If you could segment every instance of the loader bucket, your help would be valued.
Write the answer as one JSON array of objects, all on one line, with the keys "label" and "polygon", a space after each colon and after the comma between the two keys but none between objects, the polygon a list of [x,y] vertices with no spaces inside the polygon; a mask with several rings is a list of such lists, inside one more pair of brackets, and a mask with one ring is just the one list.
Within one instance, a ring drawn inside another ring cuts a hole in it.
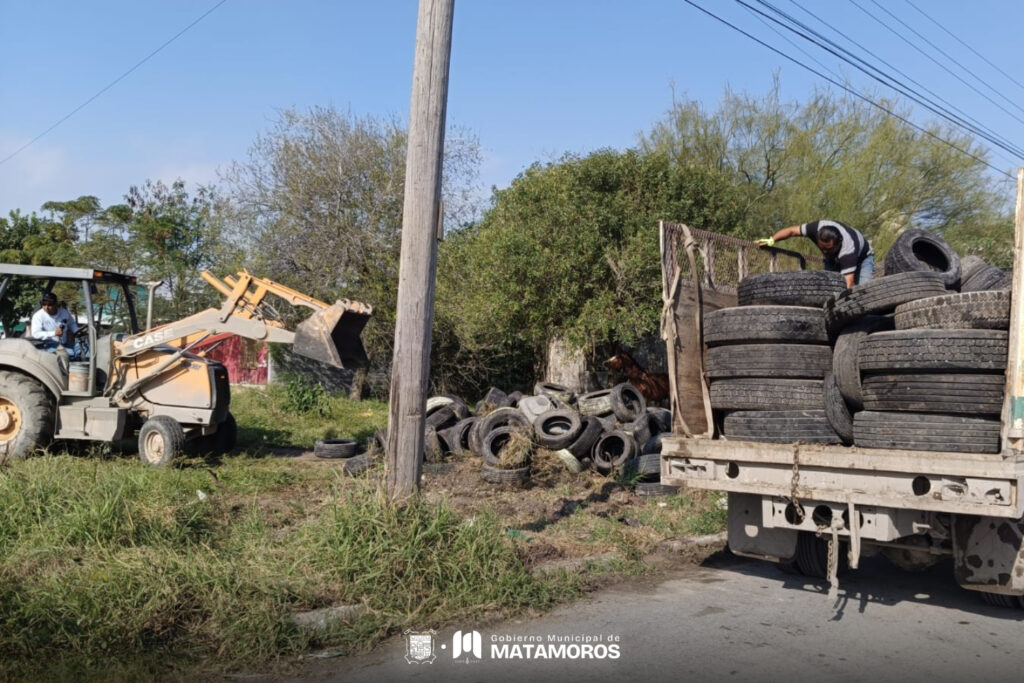
[{"label": "loader bucket", "polygon": [[357,302],[340,300],[331,306],[315,313],[296,327],[293,348],[294,353],[340,368],[349,368],[365,366],[369,363],[360,335],[372,312],[371,306]]}]

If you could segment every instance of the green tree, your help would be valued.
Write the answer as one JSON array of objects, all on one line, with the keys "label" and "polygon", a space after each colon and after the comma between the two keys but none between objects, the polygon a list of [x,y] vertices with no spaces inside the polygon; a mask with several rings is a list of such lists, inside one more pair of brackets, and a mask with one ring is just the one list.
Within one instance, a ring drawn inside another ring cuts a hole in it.
[{"label": "green tree", "polygon": [[[932,123],[919,130],[858,99],[821,90],[803,104],[782,102],[777,86],[763,98],[727,92],[717,110],[708,111],[695,101],[680,101],[640,139],[641,150],[668,154],[678,165],[702,167],[730,174],[743,189],[749,213],[756,220],[736,233],[746,237],[767,235],[779,228],[823,217],[843,221],[863,231],[871,240],[880,258],[902,230],[912,227],[927,228],[947,237],[962,252],[983,250],[987,254],[1008,253],[1013,231],[1000,232],[1007,224],[1007,200],[1012,194],[988,172],[986,151],[974,138],[951,127]],[[890,99],[876,98],[886,108],[908,119],[910,108]],[[970,237],[980,231],[987,235],[983,248]]]},{"label": "green tree", "polygon": [[[407,137],[405,129],[395,120],[357,117],[328,107],[304,112],[285,110],[271,131],[255,140],[247,161],[234,164],[225,177],[232,209],[231,233],[248,248],[250,261],[261,273],[329,302],[341,297],[363,301],[374,306],[375,314],[362,335],[370,356],[379,367],[390,363],[393,342]],[[446,142],[443,197],[446,225],[461,226],[472,214],[479,150],[475,139],[462,133],[449,136]],[[353,393],[362,391],[358,381]]]},{"label": "green tree", "polygon": [[[661,308],[661,273],[657,225],[659,220],[683,221],[694,227],[723,230],[745,221],[742,198],[725,174],[702,168],[685,168],[673,163],[668,155],[602,150],[584,157],[568,156],[556,163],[531,166],[506,189],[495,193],[493,206],[478,224],[443,243],[439,263],[437,328],[434,341],[444,350],[454,345],[450,338],[436,338],[450,328],[461,352],[447,357],[434,354],[435,370],[445,376],[479,381],[503,381],[511,387],[539,374],[548,340],[556,335],[591,353],[602,353],[611,342],[631,343],[658,330]],[[463,376],[473,367],[475,378]]]}]

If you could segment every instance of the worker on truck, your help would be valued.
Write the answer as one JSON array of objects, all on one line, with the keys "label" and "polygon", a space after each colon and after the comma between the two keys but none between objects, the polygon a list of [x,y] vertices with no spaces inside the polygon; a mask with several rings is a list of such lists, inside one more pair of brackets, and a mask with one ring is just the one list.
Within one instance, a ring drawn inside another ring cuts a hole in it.
[{"label": "worker on truck", "polygon": [[829,271],[838,272],[843,275],[847,288],[870,281],[873,277],[874,269],[874,254],[869,242],[863,234],[855,229],[837,221],[822,219],[803,224],[780,229],[772,237],[755,240],[758,244],[771,247],[777,242],[796,236],[803,236],[813,240],[824,255],[824,268]]}]

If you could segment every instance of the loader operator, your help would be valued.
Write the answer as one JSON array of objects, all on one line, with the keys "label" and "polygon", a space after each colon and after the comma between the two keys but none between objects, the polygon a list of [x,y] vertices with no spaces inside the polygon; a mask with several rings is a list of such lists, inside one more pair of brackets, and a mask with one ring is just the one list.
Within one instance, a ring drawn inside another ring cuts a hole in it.
[{"label": "loader operator", "polygon": [[40,301],[40,309],[33,314],[30,325],[30,335],[32,339],[42,341],[44,349],[56,352],[59,346],[70,346],[67,342],[80,333],[78,326],[66,308],[58,308],[58,300],[54,292],[44,292]]},{"label": "loader operator", "polygon": [[814,240],[824,257],[824,270],[842,273],[847,288],[870,281],[874,273],[874,256],[872,248],[864,235],[855,229],[837,221],[821,219],[816,221],[780,229],[772,237],[756,240],[758,244],[770,247],[777,242],[796,236],[803,236]]}]

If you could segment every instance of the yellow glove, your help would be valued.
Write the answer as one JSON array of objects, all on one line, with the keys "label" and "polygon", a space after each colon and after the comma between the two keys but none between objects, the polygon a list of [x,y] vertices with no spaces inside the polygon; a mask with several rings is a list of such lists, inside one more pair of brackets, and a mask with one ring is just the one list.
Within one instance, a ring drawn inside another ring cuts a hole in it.
[{"label": "yellow glove", "polygon": [[775,243],[774,236],[755,240],[755,244],[756,243],[762,246],[772,247]]}]

